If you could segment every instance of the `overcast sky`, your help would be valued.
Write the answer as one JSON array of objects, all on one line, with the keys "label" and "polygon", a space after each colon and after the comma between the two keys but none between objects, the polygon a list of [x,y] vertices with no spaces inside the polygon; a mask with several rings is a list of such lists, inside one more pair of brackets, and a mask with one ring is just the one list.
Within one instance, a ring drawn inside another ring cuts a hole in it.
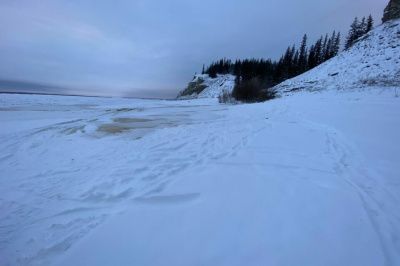
[{"label": "overcast sky", "polygon": [[139,96],[171,96],[186,85],[196,71],[201,71],[202,64],[223,57],[231,58],[262,57],[275,59],[284,51],[289,44],[298,43],[304,33],[308,33],[313,40],[323,33],[340,30],[346,35],[349,26],[355,16],[363,16],[371,13],[379,25],[383,10],[388,0],[245,0],[195,0],[46,0],[0,0],[0,78],[39,82],[69,87],[92,93],[104,93],[118,95],[131,94]]}]

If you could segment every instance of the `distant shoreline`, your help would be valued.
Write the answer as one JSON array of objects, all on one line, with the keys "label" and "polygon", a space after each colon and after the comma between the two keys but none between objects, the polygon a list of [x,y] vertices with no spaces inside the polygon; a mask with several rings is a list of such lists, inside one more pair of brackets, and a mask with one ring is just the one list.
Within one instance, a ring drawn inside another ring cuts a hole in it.
[{"label": "distant shoreline", "polygon": [[0,91],[0,94],[12,94],[31,95],[54,96],[58,96],[77,97],[81,97],[100,98],[120,98],[129,99],[148,100],[158,100],[173,101],[177,99],[170,98],[172,99],[162,98],[143,98],[139,97],[121,96],[108,96],[90,95],[70,94],[53,93],[37,92],[33,92],[13,91]]}]

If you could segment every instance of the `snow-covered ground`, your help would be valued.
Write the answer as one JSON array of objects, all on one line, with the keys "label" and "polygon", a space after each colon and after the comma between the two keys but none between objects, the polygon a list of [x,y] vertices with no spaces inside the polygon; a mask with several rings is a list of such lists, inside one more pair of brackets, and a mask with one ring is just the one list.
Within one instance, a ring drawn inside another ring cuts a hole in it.
[{"label": "snow-covered ground", "polygon": [[299,76],[284,82],[277,86],[277,89],[284,92],[288,92],[300,90],[347,89],[356,89],[367,86],[376,86],[387,87],[400,86],[400,20],[393,20],[379,26],[364,36],[352,47],[348,50],[342,52],[337,56],[317,67]]},{"label": "snow-covered ground", "polygon": [[372,265],[400,265],[400,145],[396,144],[400,135],[400,99],[392,88],[372,88],[359,91],[328,91],[313,93],[303,92],[261,104],[243,105],[218,105],[215,98],[186,101],[151,101],[124,99],[21,95],[0,95],[0,237],[0,265],[283,265]]},{"label": "snow-covered ground", "polygon": [[[193,142],[199,139],[184,133],[195,124],[206,124],[219,117],[217,110],[224,108],[199,101],[195,103],[162,101],[50,96],[18,95],[0,94],[0,101],[0,170],[0,265],[48,265],[50,261],[61,254],[82,237],[112,214],[117,213],[139,196],[150,195],[162,190],[176,173],[196,162],[194,151],[183,154],[178,151],[184,147],[183,141]],[[208,109],[217,111],[209,116]]]}]

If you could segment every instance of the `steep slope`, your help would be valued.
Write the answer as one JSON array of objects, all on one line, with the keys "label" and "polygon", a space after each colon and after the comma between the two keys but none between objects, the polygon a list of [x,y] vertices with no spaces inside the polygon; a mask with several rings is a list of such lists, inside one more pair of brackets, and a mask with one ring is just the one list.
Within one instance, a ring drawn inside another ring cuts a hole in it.
[{"label": "steep slope", "polygon": [[180,99],[206,98],[216,98],[220,95],[225,91],[231,93],[234,87],[235,76],[227,74],[228,75],[218,75],[218,77],[214,78],[209,77],[209,75],[206,74],[202,75],[195,75],[194,79],[191,81],[186,89],[182,91],[178,97]]},{"label": "steep slope", "polygon": [[282,93],[300,90],[343,89],[361,88],[373,86],[390,87],[396,87],[400,85],[400,20],[393,20],[381,25],[363,37],[351,48],[343,52],[336,57],[313,69],[299,76],[284,82],[275,87]]}]

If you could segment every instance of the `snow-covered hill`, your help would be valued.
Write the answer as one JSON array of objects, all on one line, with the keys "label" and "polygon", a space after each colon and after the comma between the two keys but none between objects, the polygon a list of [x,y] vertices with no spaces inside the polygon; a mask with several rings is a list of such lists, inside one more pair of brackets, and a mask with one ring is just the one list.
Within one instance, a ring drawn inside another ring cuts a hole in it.
[{"label": "snow-covered hill", "polygon": [[343,89],[360,88],[372,86],[395,87],[400,85],[400,20],[394,20],[381,25],[363,37],[351,48],[341,53],[336,57],[313,69],[299,76],[279,84],[276,88],[283,93],[300,90]]},{"label": "snow-covered hill", "polygon": [[[231,93],[234,87],[235,81],[235,76],[229,74],[225,75],[218,75],[218,77],[214,78],[209,77],[209,75],[205,74],[203,75],[195,75],[194,79],[190,82],[188,88],[182,92],[178,98],[182,99],[205,98],[216,98],[220,95],[225,91]],[[200,90],[202,92],[196,92],[196,90]]]}]

